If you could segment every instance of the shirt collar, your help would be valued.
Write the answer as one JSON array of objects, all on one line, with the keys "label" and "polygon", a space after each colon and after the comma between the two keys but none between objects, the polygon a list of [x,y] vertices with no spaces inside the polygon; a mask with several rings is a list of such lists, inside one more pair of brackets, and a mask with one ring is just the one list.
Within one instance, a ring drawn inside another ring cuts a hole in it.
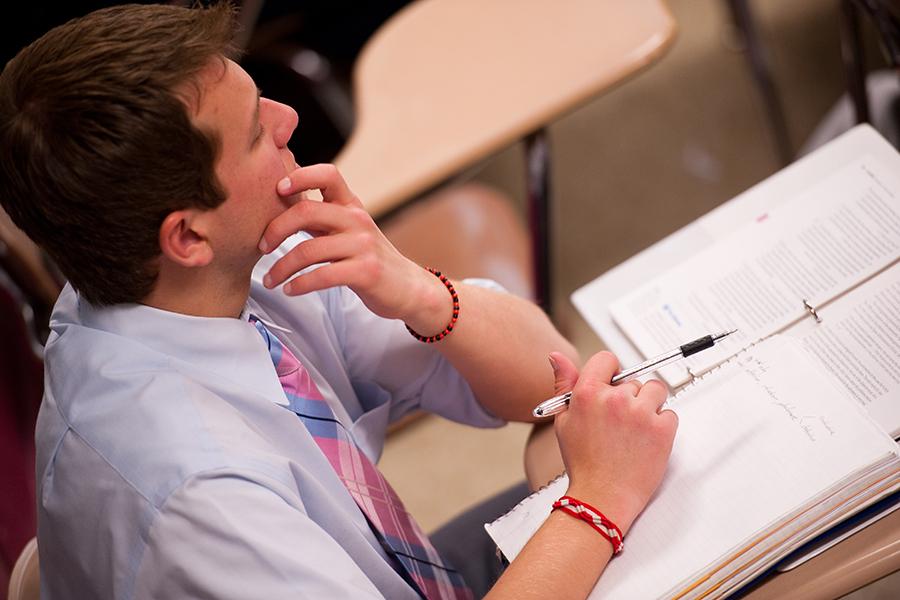
[{"label": "shirt collar", "polygon": [[76,294],[77,315],[76,320],[85,326],[114,334],[138,343],[152,350],[201,369],[213,372],[224,380],[232,381],[267,397],[279,404],[287,406],[288,402],[275,372],[265,342],[254,327],[246,319],[250,312],[246,307],[239,318],[190,316],[139,304],[124,304],[105,307],[95,307]]}]

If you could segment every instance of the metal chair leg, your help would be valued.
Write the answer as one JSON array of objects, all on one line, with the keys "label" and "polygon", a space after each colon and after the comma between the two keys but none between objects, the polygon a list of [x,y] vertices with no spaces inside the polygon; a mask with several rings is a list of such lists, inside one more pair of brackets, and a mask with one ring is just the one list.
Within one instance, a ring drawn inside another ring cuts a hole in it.
[{"label": "metal chair leg", "polygon": [[527,169],[527,189],[534,275],[534,290],[537,303],[548,315],[552,315],[551,256],[550,234],[552,227],[550,210],[551,196],[550,153],[547,129],[541,129],[525,138],[525,150]]},{"label": "metal chair leg", "polygon": [[783,108],[779,99],[771,72],[767,55],[759,40],[756,29],[747,0],[728,0],[727,4],[731,11],[733,20],[742,37],[743,46],[747,49],[747,54],[753,76],[756,81],[770,124],[777,154],[782,164],[787,165],[792,161],[793,155]]},{"label": "metal chair leg", "polygon": [[865,65],[860,28],[860,20],[857,5],[851,0],[841,0],[840,18],[841,50],[848,90],[854,106],[857,123],[869,122],[870,118],[867,93],[865,83]]}]

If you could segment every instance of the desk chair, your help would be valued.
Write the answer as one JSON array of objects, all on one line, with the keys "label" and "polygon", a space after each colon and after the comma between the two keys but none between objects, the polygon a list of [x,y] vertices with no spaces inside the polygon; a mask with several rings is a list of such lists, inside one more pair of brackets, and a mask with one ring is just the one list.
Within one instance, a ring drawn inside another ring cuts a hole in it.
[{"label": "desk chair", "polygon": [[37,542],[36,538],[32,538],[19,555],[11,574],[8,591],[8,600],[40,600],[40,592],[39,561]]},{"label": "desk chair", "polygon": [[794,158],[784,110],[771,72],[770,61],[765,45],[761,42],[749,0],[727,0],[727,4],[738,35],[746,54],[751,73],[756,83],[770,126],[775,151],[782,166],[788,165]]},{"label": "desk chair", "polygon": [[34,427],[42,392],[43,373],[40,359],[33,354],[30,336],[26,333],[19,302],[5,287],[2,270],[0,270],[0,355],[0,468],[4,488],[0,496],[0,589],[6,585],[7,579],[22,548],[35,533],[36,524]]},{"label": "desk chair", "polygon": [[662,1],[528,0],[513,3],[496,0],[418,0],[385,23],[364,48],[354,70],[356,128],[335,162],[375,218],[386,217],[417,197],[469,169],[498,150],[525,139],[535,293],[544,310],[551,312],[551,258],[550,156],[546,126],[570,110],[614,86],[660,57],[673,41],[675,22]]},{"label": "desk chair", "polygon": [[866,67],[860,26],[862,18],[867,18],[873,25],[889,65],[900,77],[900,0],[841,0],[841,30],[842,52],[849,91],[855,110],[857,123],[870,122],[869,103],[865,81]]},{"label": "desk chair", "polygon": [[33,348],[38,355],[42,354],[40,347],[49,333],[49,315],[62,288],[63,280],[39,248],[19,229],[14,225],[8,215],[0,208],[0,270],[4,277],[5,287],[15,287],[14,295],[20,300],[29,331],[32,335]]}]

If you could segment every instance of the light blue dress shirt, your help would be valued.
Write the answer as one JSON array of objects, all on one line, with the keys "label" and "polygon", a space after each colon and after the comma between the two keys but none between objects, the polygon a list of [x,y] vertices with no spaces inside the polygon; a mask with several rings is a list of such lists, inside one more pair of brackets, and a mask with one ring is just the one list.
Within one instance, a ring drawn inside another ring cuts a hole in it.
[{"label": "light blue dress shirt", "polygon": [[[252,325],[241,319],[192,317],[138,305],[93,308],[67,287],[53,312],[51,336],[46,347],[46,390],[37,425],[38,530],[42,594],[46,598],[417,598],[417,594],[394,569],[367,522],[300,420],[289,409],[263,340]],[[477,404],[468,385],[432,346],[414,341],[401,322],[375,317],[350,290],[340,287],[295,298],[263,288],[259,282],[278,253],[265,257],[255,270],[248,310],[270,324],[289,330],[272,329],[304,364],[336,414],[373,461],[381,454],[387,424],[418,407],[477,427],[503,424]]]}]

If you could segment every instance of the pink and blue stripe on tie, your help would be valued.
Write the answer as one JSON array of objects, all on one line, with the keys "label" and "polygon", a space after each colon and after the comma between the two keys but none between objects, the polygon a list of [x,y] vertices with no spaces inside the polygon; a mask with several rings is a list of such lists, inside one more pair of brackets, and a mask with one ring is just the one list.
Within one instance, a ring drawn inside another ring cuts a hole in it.
[{"label": "pink and blue stripe on tie", "polygon": [[251,321],[267,343],[270,355],[292,411],[299,416],[386,548],[393,554],[426,599],[444,599],[471,598],[472,594],[457,571],[443,561],[429,540],[406,510],[391,486],[372,462],[357,446],[349,433],[336,418],[307,371],[299,361],[258,319],[251,317]]}]

